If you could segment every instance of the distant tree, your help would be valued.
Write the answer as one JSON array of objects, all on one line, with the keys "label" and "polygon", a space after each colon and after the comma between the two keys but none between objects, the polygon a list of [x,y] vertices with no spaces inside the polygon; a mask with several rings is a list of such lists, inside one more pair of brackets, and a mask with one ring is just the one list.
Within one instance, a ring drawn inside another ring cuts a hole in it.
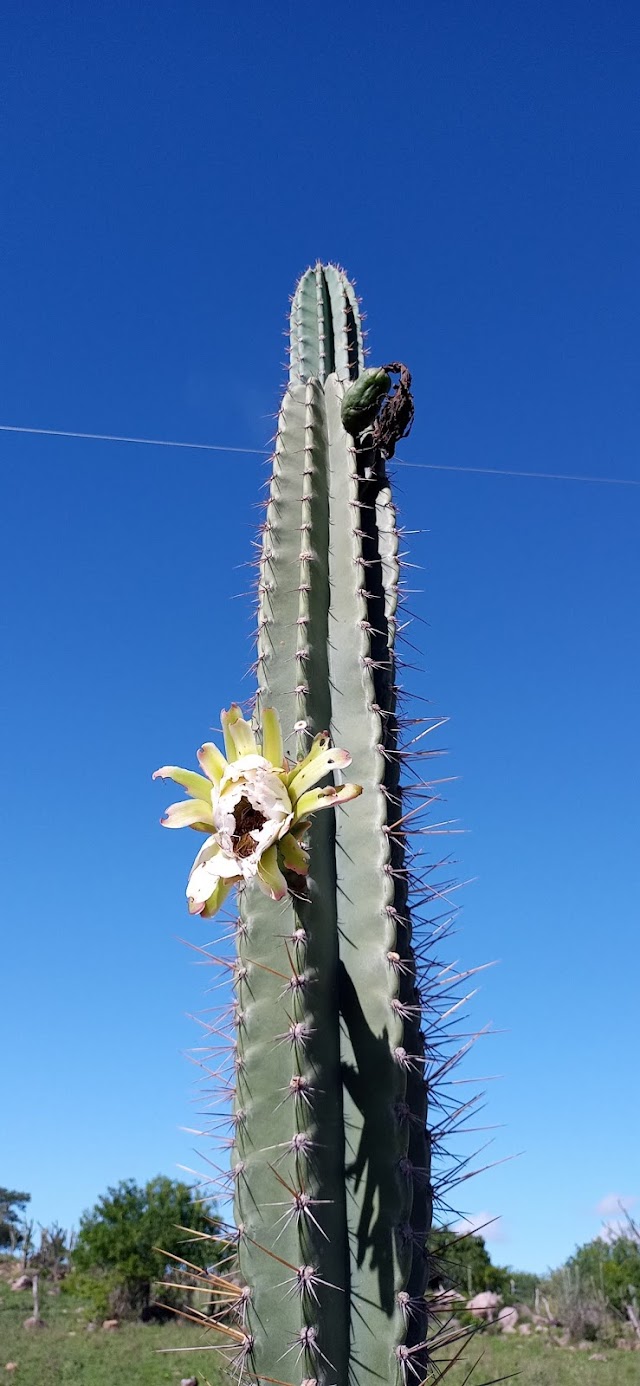
[{"label": "distant tree", "polygon": [[622,1234],[608,1241],[600,1237],[576,1250],[567,1263],[567,1267],[578,1274],[583,1283],[588,1282],[602,1293],[611,1307],[624,1315],[635,1291],[636,1296],[640,1294],[640,1242],[632,1235]]},{"label": "distant tree", "polygon": [[123,1181],[100,1198],[92,1210],[83,1214],[76,1242],[71,1254],[72,1274],[66,1282],[68,1288],[81,1294],[98,1314],[111,1312],[123,1317],[135,1317],[150,1304],[153,1282],[164,1280],[175,1265],[170,1256],[184,1258],[199,1266],[215,1263],[220,1253],[219,1222],[211,1206],[196,1200],[193,1189],[186,1184],[159,1176],[142,1187],[131,1180]]},{"label": "distant tree", "polygon": [[542,1278],[535,1273],[509,1270],[510,1292],[510,1298],[515,1303],[525,1304],[534,1309],[536,1302],[536,1291],[542,1282]]},{"label": "distant tree", "polygon": [[34,1246],[34,1235],[35,1221],[23,1218],[18,1225],[18,1243],[20,1252],[19,1261],[22,1272],[25,1272]]},{"label": "distant tree", "polygon": [[507,1268],[493,1265],[484,1240],[480,1235],[462,1235],[447,1227],[434,1230],[430,1239],[432,1263],[429,1283],[432,1290],[441,1284],[446,1288],[452,1288],[465,1295],[473,1295],[481,1291],[490,1290],[504,1294],[509,1293],[510,1273]]},{"label": "distant tree", "polygon": [[13,1253],[21,1242],[21,1223],[26,1205],[30,1202],[31,1196],[28,1192],[13,1190],[0,1185],[0,1249],[10,1248]]},{"label": "distant tree", "polygon": [[48,1275],[55,1281],[63,1278],[67,1272],[70,1256],[75,1240],[73,1231],[67,1231],[55,1221],[49,1227],[45,1227],[40,1224],[40,1246],[32,1261],[43,1274]]}]

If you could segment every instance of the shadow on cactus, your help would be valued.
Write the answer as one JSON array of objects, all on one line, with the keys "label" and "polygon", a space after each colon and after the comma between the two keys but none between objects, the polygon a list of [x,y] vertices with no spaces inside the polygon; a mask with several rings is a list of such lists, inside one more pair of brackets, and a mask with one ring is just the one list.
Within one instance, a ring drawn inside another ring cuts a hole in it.
[{"label": "shadow on cactus", "polygon": [[[208,835],[189,876],[189,910],[212,916],[236,885],[239,916],[228,929],[233,952],[199,950],[204,959],[225,970],[233,993],[222,1014],[204,1022],[208,1048],[199,1064],[220,1086],[211,1130],[230,1151],[228,1185],[234,1208],[234,1256],[228,1277],[193,1272],[193,1288],[211,1294],[212,1313],[192,1311],[192,1317],[218,1329],[224,1353],[245,1381],[327,1386],[404,1386],[446,1373],[436,1354],[459,1340],[460,1330],[437,1317],[428,1322],[429,1236],[437,1191],[431,1156],[474,1104],[459,1105],[442,1086],[454,1061],[448,1027],[438,1028],[438,1018],[455,1010],[458,976],[438,963],[433,951],[452,913],[444,886],[431,884],[435,862],[423,862],[421,812],[438,798],[425,773],[434,719],[399,719],[396,642],[401,585],[398,526],[385,464],[412,423],[411,376],[402,362],[366,370],[358,302],[346,276],[334,266],[317,265],[302,276],[291,304],[290,376],[281,407],[259,557],[256,698],[251,724],[235,705],[222,716],[226,755],[210,742],[197,753],[202,774],[168,766],[156,772],[181,784],[189,798],[167,810],[165,826],[187,826]],[[348,766],[352,783],[332,782]],[[226,1025],[227,1042],[220,1064],[220,1034]]]}]

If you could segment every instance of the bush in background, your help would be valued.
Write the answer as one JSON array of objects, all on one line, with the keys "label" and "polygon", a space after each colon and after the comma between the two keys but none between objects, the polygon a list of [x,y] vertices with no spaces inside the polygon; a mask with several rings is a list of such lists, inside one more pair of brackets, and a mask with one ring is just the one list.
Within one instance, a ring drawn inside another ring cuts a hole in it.
[{"label": "bush in background", "polygon": [[[76,1243],[71,1254],[71,1272],[64,1287],[86,1301],[92,1313],[99,1317],[137,1318],[149,1304],[154,1282],[172,1279],[177,1264],[171,1257],[184,1258],[202,1268],[219,1260],[224,1245],[219,1238],[219,1222],[210,1203],[196,1199],[193,1188],[181,1182],[159,1176],[141,1187],[132,1180],[122,1181],[99,1199],[93,1209],[82,1216]],[[170,1290],[159,1290],[159,1297],[169,1303],[180,1298],[177,1288],[173,1296]]]}]

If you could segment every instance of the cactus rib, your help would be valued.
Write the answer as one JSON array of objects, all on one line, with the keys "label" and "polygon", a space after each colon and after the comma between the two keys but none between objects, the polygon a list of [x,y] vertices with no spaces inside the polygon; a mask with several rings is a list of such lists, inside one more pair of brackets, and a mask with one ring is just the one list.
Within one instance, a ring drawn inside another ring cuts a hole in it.
[{"label": "cactus rib", "polygon": [[[337,987],[337,940],[332,814],[328,811],[314,822],[309,834],[310,864],[306,885],[279,907],[251,888],[242,896],[239,959],[242,978],[237,1033],[239,1066],[236,1102],[236,1147],[242,1174],[236,1181],[236,1219],[240,1229],[239,1268],[250,1293],[245,1317],[251,1342],[250,1368],[256,1379],[279,1377],[283,1352],[301,1352],[306,1377],[323,1379],[329,1363],[341,1381],[348,1370],[348,1267]],[[306,752],[308,736],[329,727],[328,628],[328,530],[327,441],[323,390],[317,381],[291,383],[281,413],[263,541],[258,646],[258,710],[273,705],[285,726],[298,725],[298,752]],[[293,1293],[284,1295],[282,1259],[294,1268]]]},{"label": "cactus rib", "polygon": [[318,263],[303,274],[297,286],[292,302],[290,317],[290,379],[292,383],[315,378],[324,383],[329,374],[335,373],[343,380],[354,380],[364,368],[363,332],[358,302],[352,285],[343,271],[336,266]]}]

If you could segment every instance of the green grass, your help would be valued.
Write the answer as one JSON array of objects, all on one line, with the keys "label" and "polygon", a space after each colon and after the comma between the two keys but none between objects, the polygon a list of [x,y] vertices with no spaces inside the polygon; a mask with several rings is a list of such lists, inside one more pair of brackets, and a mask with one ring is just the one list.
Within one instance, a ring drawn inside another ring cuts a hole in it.
[{"label": "green grass", "polygon": [[[481,1386],[516,1373],[513,1386],[640,1386],[640,1353],[607,1349],[594,1342],[588,1351],[557,1348],[539,1340],[514,1337],[503,1338],[476,1336],[464,1352],[464,1360],[446,1375],[443,1386],[463,1386],[472,1363],[480,1359],[468,1386]],[[606,1362],[588,1360],[591,1352],[603,1352]]]},{"label": "green grass", "polygon": [[[22,1323],[32,1312],[31,1292],[13,1292],[1,1285],[0,1290],[0,1382],[12,1386],[177,1386],[181,1378],[196,1375],[202,1386],[207,1380],[214,1386],[223,1386],[223,1377],[214,1352],[192,1351],[166,1354],[157,1352],[160,1348],[180,1347],[197,1348],[213,1338],[205,1336],[199,1328],[179,1321],[158,1325],[127,1324],[112,1332],[86,1332],[87,1315],[77,1301],[64,1294],[53,1298],[44,1293],[41,1298],[41,1314],[48,1326],[41,1330],[25,1330]],[[19,1364],[15,1372],[7,1373],[5,1367],[10,1360]]]},{"label": "green grass", "polygon": [[[114,1332],[85,1332],[86,1314],[76,1300],[64,1294],[54,1298],[43,1292],[41,1313],[48,1325],[43,1331],[28,1331],[21,1326],[32,1310],[31,1292],[14,1293],[1,1284],[0,1289],[0,1385],[23,1386],[177,1386],[181,1378],[196,1375],[201,1386],[225,1386],[225,1377],[215,1353],[196,1350],[210,1340],[198,1327],[179,1322],[160,1325],[127,1324]],[[590,1350],[605,1351],[607,1362],[589,1362],[589,1353],[552,1348],[537,1340],[476,1338],[465,1353],[465,1361],[446,1375],[445,1386],[463,1386],[472,1363],[481,1358],[468,1386],[479,1386],[517,1372],[517,1386],[640,1386],[640,1354],[601,1349],[596,1345]],[[190,1351],[164,1354],[158,1348],[185,1347]],[[6,1373],[5,1364],[11,1360],[19,1363],[15,1373]]]}]

